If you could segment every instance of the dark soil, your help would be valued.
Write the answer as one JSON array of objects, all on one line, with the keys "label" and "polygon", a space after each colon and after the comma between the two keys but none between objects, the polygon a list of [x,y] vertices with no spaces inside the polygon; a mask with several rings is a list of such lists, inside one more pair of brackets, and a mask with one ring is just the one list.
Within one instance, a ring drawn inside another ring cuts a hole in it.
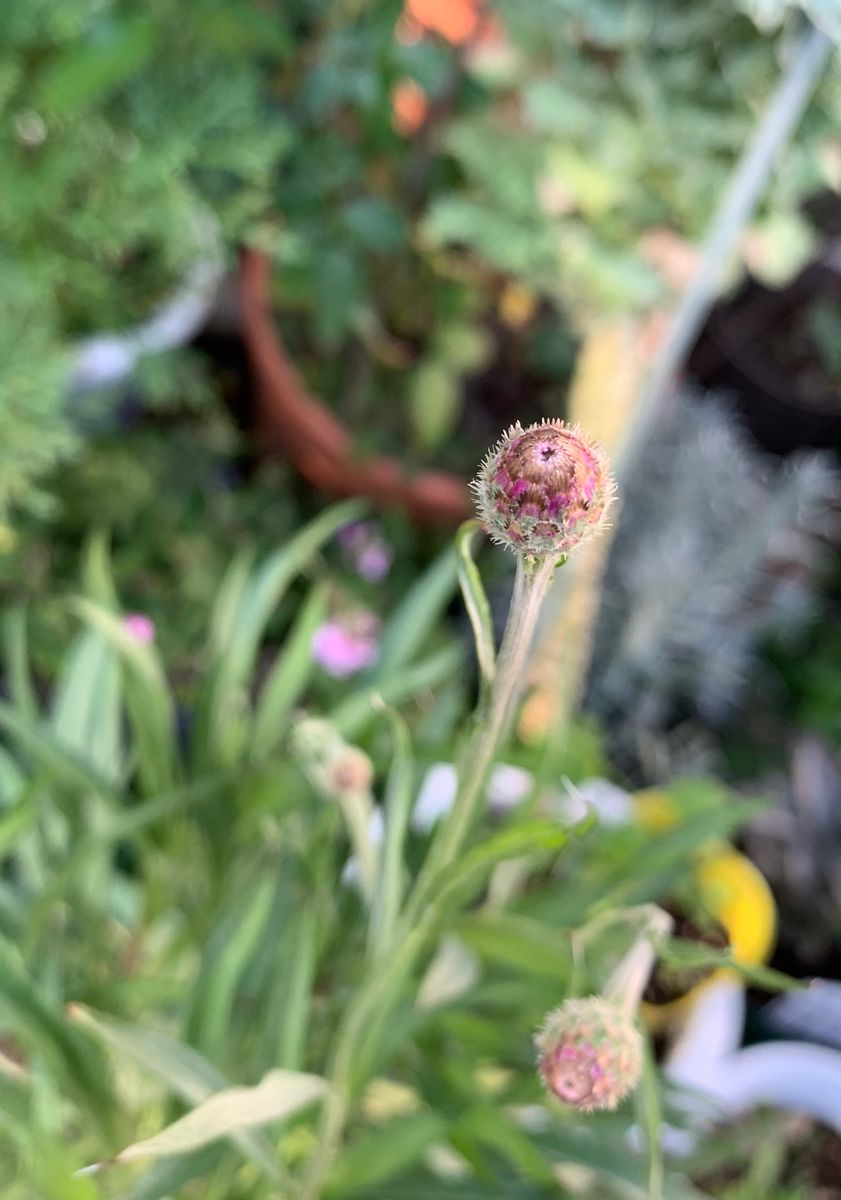
[{"label": "dark soil", "polygon": [[[679,999],[712,974],[715,968],[709,967],[690,967],[660,962],[655,969],[644,994],[644,999],[647,1003],[662,1005]],[[725,929],[717,920],[711,917],[705,920],[703,924],[689,917],[678,908],[667,904],[663,906],[674,919],[673,936],[705,945],[715,949],[726,949],[729,945],[729,939]]]}]

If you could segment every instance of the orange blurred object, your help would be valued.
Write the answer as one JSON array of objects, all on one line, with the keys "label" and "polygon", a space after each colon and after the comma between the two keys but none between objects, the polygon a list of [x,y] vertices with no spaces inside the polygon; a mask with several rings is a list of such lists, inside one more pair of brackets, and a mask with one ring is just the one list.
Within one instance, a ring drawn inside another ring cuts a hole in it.
[{"label": "orange blurred object", "polygon": [[461,45],[473,39],[479,30],[483,15],[484,6],[480,0],[405,0],[405,13],[420,26],[427,30],[437,33],[446,40],[455,45]]},{"label": "orange blurred object", "polygon": [[393,123],[396,130],[403,135],[409,136],[415,133],[423,123],[429,110],[429,101],[426,93],[416,81],[407,78],[398,82],[392,90],[392,103]]}]

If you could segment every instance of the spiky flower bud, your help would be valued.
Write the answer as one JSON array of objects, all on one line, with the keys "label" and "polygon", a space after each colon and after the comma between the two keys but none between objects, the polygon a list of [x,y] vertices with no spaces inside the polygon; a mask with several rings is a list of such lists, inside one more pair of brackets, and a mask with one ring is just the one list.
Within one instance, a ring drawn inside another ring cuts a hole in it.
[{"label": "spiky flower bud", "polygon": [[584,1112],[613,1109],[638,1083],[641,1077],[643,1057],[642,1039],[632,1020],[614,1003],[596,995],[585,998],[568,1000],[549,1014],[535,1041],[538,1052],[538,1070],[545,1088],[560,1100]]},{"label": "spiky flower bud", "polygon": [[545,420],[523,430],[519,423],[513,426],[484,460],[473,486],[480,518],[495,541],[519,553],[537,557],[564,556],[600,529],[612,498],[614,484],[601,452],[584,438],[580,431],[559,420]]}]

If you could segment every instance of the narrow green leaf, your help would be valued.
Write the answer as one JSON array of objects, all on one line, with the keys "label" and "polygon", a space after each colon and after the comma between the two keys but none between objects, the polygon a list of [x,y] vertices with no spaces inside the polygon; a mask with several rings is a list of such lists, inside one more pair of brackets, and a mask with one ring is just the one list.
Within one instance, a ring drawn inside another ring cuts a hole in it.
[{"label": "narrow green leaf", "polygon": [[662,1137],[662,1107],[659,1081],[650,1046],[646,1045],[645,1049],[642,1081],[636,1096],[636,1101],[640,1123],[645,1135],[648,1158],[648,1200],[663,1200],[663,1177],[664,1171]]},{"label": "narrow green leaf", "polygon": [[444,1137],[446,1127],[441,1117],[433,1112],[427,1111],[389,1122],[386,1126],[358,1137],[338,1158],[327,1186],[327,1196],[340,1196],[364,1186],[380,1184],[418,1160],[429,1147]]},{"label": "narrow green leaf", "polygon": [[378,686],[398,669],[411,662],[417,653],[426,646],[431,633],[440,622],[442,612],[451,599],[457,583],[457,558],[454,548],[448,547],[410,589],[385,626],[381,640],[378,661],[369,678]]},{"label": "narrow green leaf", "polygon": [[24,606],[17,606],[5,612],[3,620],[4,655],[9,692],[12,703],[22,716],[32,719],[38,715],[38,706],[29,666],[26,612]]},{"label": "narrow green leaf", "polygon": [[501,1155],[510,1162],[523,1177],[545,1185],[556,1183],[552,1164],[510,1117],[503,1111],[488,1104],[476,1104],[458,1123],[452,1134],[464,1135],[477,1139],[491,1153]]},{"label": "narrow green leaf", "polygon": [[313,666],[312,649],[313,636],[327,616],[328,585],[320,582],[312,588],[302,606],[284,645],[265,682],[256,709],[252,730],[250,755],[253,760],[259,761],[274,750],[287,732],[286,724],[289,714],[306,687]]},{"label": "narrow green leaf", "polygon": [[772,991],[798,990],[808,985],[774,969],[760,965],[741,963],[735,959],[731,947],[718,949],[700,942],[679,938],[671,938],[663,943],[658,952],[661,961],[668,964],[689,969],[703,969],[730,968],[740,973],[754,985]]},{"label": "narrow green leaf", "polygon": [[114,1111],[113,1098],[103,1076],[98,1056],[91,1055],[89,1048],[73,1028],[68,1025],[62,1013],[55,1011],[43,996],[41,989],[23,968],[17,955],[5,942],[0,941],[0,1002],[26,1036],[73,1090],[81,1103],[110,1129]]},{"label": "narrow green leaf", "polygon": [[552,821],[531,821],[520,823],[496,833],[468,851],[455,863],[444,872],[436,893],[434,903],[441,911],[458,900],[462,902],[481,888],[498,862],[514,858],[543,857],[555,854],[567,844],[571,831]]},{"label": "narrow green leaf", "polygon": [[376,959],[388,954],[392,946],[401,904],[406,867],[404,851],[413,796],[414,766],[409,730],[402,718],[392,709],[384,708],[385,714],[390,723],[394,750],[386,791],[384,807],[385,829],[369,925],[369,949]]},{"label": "narrow green leaf", "polygon": [[256,885],[237,908],[214,933],[211,945],[205,953],[203,965],[195,991],[195,1006],[188,1025],[188,1039],[212,1059],[220,1057],[224,1050],[226,1034],[229,1028],[236,990],[243,972],[256,949],[267,923],[275,893],[274,878],[257,879]]},{"label": "narrow green leaf", "polygon": [[98,631],[117,652],[125,668],[124,696],[137,741],[140,777],[146,794],[167,790],[175,785],[177,773],[177,750],[175,738],[174,703],[159,656],[153,646],[143,645],[130,636],[119,617],[89,600],[80,596],[72,601],[72,607],[89,626]]},{"label": "narrow green leaf", "polygon": [[86,546],[83,567],[84,594],[93,602],[109,610],[117,610],[119,603],[111,569],[109,540],[105,531],[99,531],[90,537]]},{"label": "narrow green leaf", "polygon": [[285,967],[282,973],[283,1001],[277,1025],[277,1062],[283,1067],[297,1069],[303,1057],[309,1017],[316,962],[317,915],[314,907],[308,905],[297,912],[287,927],[286,936],[279,951]]},{"label": "narrow green leaf", "polygon": [[183,1117],[153,1137],[132,1144],[121,1151],[108,1165],[133,1161],[140,1158],[179,1155],[196,1149],[220,1138],[282,1119],[309,1106],[326,1094],[329,1085],[321,1077],[292,1071],[272,1070],[256,1086],[228,1088],[215,1093]]},{"label": "narrow green leaf", "polygon": [[460,936],[486,960],[514,968],[523,975],[552,981],[557,987],[559,995],[569,979],[572,965],[571,947],[568,937],[562,929],[527,917],[511,913],[497,913],[483,910],[478,912],[469,912],[459,919],[456,929]]},{"label": "narrow green leaf", "polygon": [[76,641],[65,662],[55,689],[50,722],[56,737],[70,749],[75,751],[114,784],[124,773],[120,741],[120,693],[118,664],[113,652],[105,641],[96,632],[86,631]]},{"label": "narrow green leaf", "polygon": [[492,614],[482,581],[473,557],[473,548],[476,538],[482,531],[479,521],[471,520],[462,524],[456,535],[456,547],[458,555],[458,579],[473,632],[482,687],[485,692],[491,687],[495,673],[495,647]]},{"label": "narrow green leaf", "polygon": [[121,799],[108,780],[78,754],[64,746],[46,726],[39,722],[30,720],[20,715],[0,700],[0,727],[17,742],[43,766],[53,772],[59,780],[70,786],[91,788],[108,800],[116,808],[120,807]]},{"label": "narrow green leaf", "polygon": [[226,1144],[217,1142],[185,1155],[162,1159],[156,1162],[125,1196],[124,1200],[168,1200],[182,1194],[180,1190],[193,1180],[203,1175],[208,1175],[219,1168],[230,1149]]},{"label": "narrow green leaf", "polygon": [[[419,693],[430,691],[441,684],[456,671],[463,661],[464,656],[461,647],[451,644],[424,660],[377,682],[376,693],[383,702],[389,705],[398,706]],[[376,711],[372,704],[372,692],[370,687],[353,693],[330,713],[328,718],[347,740],[357,740],[375,718]]]},{"label": "narrow green leaf", "polygon": [[248,684],[252,678],[261,640],[270,619],[291,582],[341,526],[359,516],[365,508],[357,502],[348,502],[331,508],[311,522],[286,545],[269,557],[251,577],[235,605],[231,604],[226,620],[230,623],[230,635],[224,648],[219,650],[201,703],[196,732],[196,755],[199,766],[216,765],[235,765],[245,748],[246,724],[244,719]]},{"label": "narrow green leaf", "polygon": [[232,642],[251,577],[254,563],[253,553],[250,549],[239,553],[233,558],[219,587],[211,615],[209,645],[214,654],[219,657],[224,657]]}]

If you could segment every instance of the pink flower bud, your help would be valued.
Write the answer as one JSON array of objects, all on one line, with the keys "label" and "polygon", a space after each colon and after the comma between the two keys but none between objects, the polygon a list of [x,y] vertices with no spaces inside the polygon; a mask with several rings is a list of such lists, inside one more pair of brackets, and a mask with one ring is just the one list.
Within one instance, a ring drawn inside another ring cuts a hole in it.
[{"label": "pink flower bud", "polygon": [[548,1015],[544,1026],[535,1039],[538,1055],[538,1071],[546,1090],[562,1101],[584,1112],[613,1109],[637,1086],[641,1078],[643,1058],[642,1038],[633,1021],[622,1012],[616,1004],[597,996],[568,1000]]},{"label": "pink flower bud", "polygon": [[314,659],[328,673],[336,678],[345,678],[373,665],[378,658],[378,642],[379,622],[373,613],[362,611],[329,620],[317,629],[313,638],[312,651]]},{"label": "pink flower bud", "polygon": [[155,640],[155,626],[152,620],[144,614],[138,613],[131,613],[123,617],[123,627],[132,639],[142,645],[149,645]]},{"label": "pink flower bud", "polygon": [[480,518],[495,541],[528,556],[563,556],[602,528],[615,486],[601,452],[585,440],[580,431],[559,420],[546,420],[523,430],[518,422],[487,456],[473,485]]}]

